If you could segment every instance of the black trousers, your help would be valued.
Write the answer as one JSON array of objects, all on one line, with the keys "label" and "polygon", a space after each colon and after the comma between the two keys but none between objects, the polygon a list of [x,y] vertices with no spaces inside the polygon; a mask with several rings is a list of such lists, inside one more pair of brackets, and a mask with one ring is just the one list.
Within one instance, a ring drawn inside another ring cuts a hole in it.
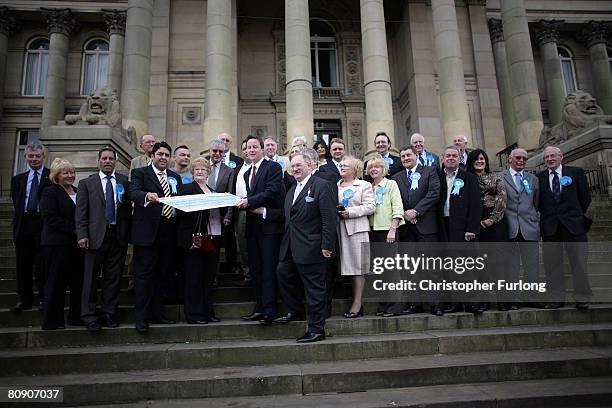
[{"label": "black trousers", "polygon": [[281,261],[278,265],[277,273],[279,286],[283,300],[290,312],[297,314],[303,314],[303,304],[305,299],[307,307],[307,316],[308,326],[307,331],[314,333],[325,333],[325,321],[327,313],[326,284],[327,267],[325,262],[320,262],[312,264],[296,264],[289,253],[286,259]]},{"label": "black trousers", "polygon": [[198,251],[192,251],[183,247],[184,297],[184,314],[187,322],[191,322],[199,320],[206,320],[215,315],[213,305],[214,301],[213,296],[213,280],[218,266],[219,254],[218,248],[222,241],[221,237],[213,237],[216,249],[214,253],[206,253]]},{"label": "black trousers", "polygon": [[144,323],[150,320],[158,320],[163,317],[162,294],[163,276],[167,276],[169,271],[176,259],[176,237],[177,233],[175,220],[161,219],[159,225],[157,235],[152,246],[134,246],[134,271],[135,319],[136,323]]},{"label": "black trousers", "polygon": [[19,233],[15,242],[16,264],[16,291],[19,296],[19,300],[26,306],[31,306],[34,300],[33,287],[34,282],[39,295],[39,301],[44,301],[44,282],[43,255],[40,244],[42,224],[42,220],[39,213],[25,213],[22,217],[20,229]]},{"label": "black trousers", "polygon": [[82,321],[87,324],[96,320],[96,312],[98,277],[101,276],[102,301],[101,308],[103,314],[115,315],[117,310],[120,288],[120,280],[124,268],[127,251],[127,245],[122,245],[118,242],[116,226],[112,225],[108,225],[101,247],[96,250],[89,250],[84,253],[84,270],[82,300]]},{"label": "black trousers", "polygon": [[258,312],[268,316],[275,316],[277,312],[276,285],[276,271],[279,257],[281,234],[275,234],[265,235],[262,233],[247,237],[247,242],[249,261],[249,268],[251,272],[252,280],[256,298],[255,312]]},{"label": "black trousers", "polygon": [[567,254],[573,279],[574,291],[574,297],[577,302],[587,302],[592,294],[587,273],[588,243],[586,234],[574,235],[569,232],[560,222],[555,235],[543,236],[543,260],[546,276],[548,297],[550,301],[557,302],[564,302],[566,293],[563,259],[564,250]]},{"label": "black trousers", "polygon": [[70,290],[68,321],[71,323],[77,323],[81,322],[81,295],[83,280],[83,254],[78,248],[71,246],[43,246],[44,262],[46,282],[45,287],[45,300],[43,304],[43,314],[42,325],[43,329],[54,328],[64,325],[64,311],[66,292],[67,286]]}]

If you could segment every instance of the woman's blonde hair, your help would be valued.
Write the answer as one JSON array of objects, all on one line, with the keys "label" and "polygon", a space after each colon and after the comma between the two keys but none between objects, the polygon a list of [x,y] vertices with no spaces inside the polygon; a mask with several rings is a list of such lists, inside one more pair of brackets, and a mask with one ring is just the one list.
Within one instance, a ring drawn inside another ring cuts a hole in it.
[{"label": "woman's blonde hair", "polygon": [[50,167],[50,171],[49,178],[53,184],[59,184],[59,179],[58,181],[59,174],[63,172],[72,170],[74,173],[75,168],[69,161],[62,158],[55,158]]},{"label": "woman's blonde hair", "polygon": [[348,166],[353,169],[355,174],[355,178],[361,178],[363,175],[363,162],[357,158],[349,155],[350,156],[345,156],[342,161],[343,162]]},{"label": "woman's blonde hair", "polygon": [[200,156],[191,161],[189,168],[190,172],[193,174],[195,167],[204,167],[210,175],[211,170],[211,166],[209,160],[205,159],[206,158]]},{"label": "woman's blonde hair", "polygon": [[381,167],[383,170],[383,177],[388,175],[389,173],[389,168],[388,163],[380,156],[378,156],[369,160],[367,163],[366,170],[366,174],[370,175],[369,174],[372,167]]}]

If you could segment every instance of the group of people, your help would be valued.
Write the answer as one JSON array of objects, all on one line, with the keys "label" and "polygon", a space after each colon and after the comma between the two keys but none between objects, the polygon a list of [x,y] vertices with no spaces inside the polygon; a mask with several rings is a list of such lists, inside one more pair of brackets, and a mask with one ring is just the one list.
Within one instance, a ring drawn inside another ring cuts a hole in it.
[{"label": "group of people", "polygon": [[[400,157],[390,154],[391,139],[382,131],[374,139],[377,156],[365,162],[345,154],[345,141],[335,138],[327,144],[319,139],[310,149],[302,136],[294,139],[288,157],[278,155],[276,139],[248,136],[241,144],[242,158],[231,153],[232,136],[222,133],[208,145],[209,156],[192,159],[188,146],[172,147],[148,134],[140,139],[145,154],[132,159],[129,177],[116,172],[117,153],[108,146],[98,152],[98,171],[74,185],[76,171],[71,163],[58,157],[47,170],[43,165],[44,147],[37,143],[28,145],[24,155],[30,169],[12,179],[12,197],[15,208],[14,233],[17,261],[17,312],[38,305],[43,310],[42,329],[64,329],[64,301],[67,286],[71,289],[67,324],[84,325],[91,333],[119,325],[117,315],[120,282],[129,243],[133,245],[135,329],[147,333],[150,323],[173,324],[164,314],[163,302],[181,292],[186,322],[194,325],[220,321],[214,310],[213,288],[219,262],[219,249],[224,246],[226,261],[234,271],[244,272],[244,283],[254,286],[255,308],[240,319],[268,325],[306,319],[307,329],[297,342],[311,342],[325,339],[325,321],[331,314],[334,283],[338,275],[352,277],[352,302],[344,316],[350,319],[364,316],[363,297],[366,276],[364,242],[516,242],[517,253],[510,271],[518,277],[521,261],[528,280],[537,281],[539,260],[538,241],[576,243],[566,246],[574,279],[575,307],[586,310],[591,292],[586,272],[586,234],[591,223],[585,215],[591,199],[584,170],[562,164],[563,155],[556,146],[544,149],[545,170],[535,176],[525,169],[528,153],[516,147],[509,156],[509,168],[499,173],[491,172],[487,153],[482,149],[467,150],[467,138],[460,134],[439,156],[426,149],[425,136],[413,133],[409,145],[400,149]],[[565,291],[562,263],[563,244],[543,250],[549,303],[529,302],[529,306],[555,308],[563,306]],[[425,304],[434,316],[466,309],[477,314],[488,308],[485,303],[379,302],[377,315],[390,316],[422,312]],[[185,213],[161,201],[166,196],[230,193],[240,197],[237,205]],[[278,316],[277,287],[289,313]],[[517,309],[521,302],[499,302],[498,310]],[[98,280],[102,290],[101,313],[96,312]],[[34,303],[33,275],[40,299]]]}]

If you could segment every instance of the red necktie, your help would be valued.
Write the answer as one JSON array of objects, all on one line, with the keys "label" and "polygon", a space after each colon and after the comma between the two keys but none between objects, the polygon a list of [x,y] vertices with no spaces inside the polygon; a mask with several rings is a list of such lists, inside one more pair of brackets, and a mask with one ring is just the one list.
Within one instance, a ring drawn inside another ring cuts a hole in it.
[{"label": "red necktie", "polygon": [[257,168],[258,167],[254,166],[253,167],[251,174],[249,185],[249,189],[252,190],[255,182],[255,180]]}]

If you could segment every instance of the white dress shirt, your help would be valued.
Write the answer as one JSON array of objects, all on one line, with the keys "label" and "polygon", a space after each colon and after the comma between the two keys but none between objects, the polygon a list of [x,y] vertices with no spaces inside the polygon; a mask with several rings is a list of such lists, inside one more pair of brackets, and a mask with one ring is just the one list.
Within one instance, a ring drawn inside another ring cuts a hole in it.
[{"label": "white dress shirt", "polygon": [[454,182],[456,178],[458,170],[459,169],[457,169],[450,173],[445,170],[446,181],[447,185],[447,195],[446,200],[444,206],[444,216],[450,216],[450,198],[452,190],[454,186]]},{"label": "white dress shirt", "polygon": [[[116,187],[117,183],[116,181],[115,170],[111,175],[111,184],[112,184],[115,207],[115,211],[116,213],[118,203],[117,202],[117,192]],[[106,200],[106,192],[107,180],[106,177],[108,176],[101,171],[99,171],[99,175],[102,187],[103,194]],[[116,222],[111,223],[116,225]]]},{"label": "white dress shirt", "polygon": [[556,171],[559,179],[560,185],[560,191],[562,191],[563,187],[560,181],[563,176],[562,175],[562,165],[560,165],[555,169],[549,169],[549,185],[552,192],[553,190],[553,177],[554,179],[553,171]]}]

